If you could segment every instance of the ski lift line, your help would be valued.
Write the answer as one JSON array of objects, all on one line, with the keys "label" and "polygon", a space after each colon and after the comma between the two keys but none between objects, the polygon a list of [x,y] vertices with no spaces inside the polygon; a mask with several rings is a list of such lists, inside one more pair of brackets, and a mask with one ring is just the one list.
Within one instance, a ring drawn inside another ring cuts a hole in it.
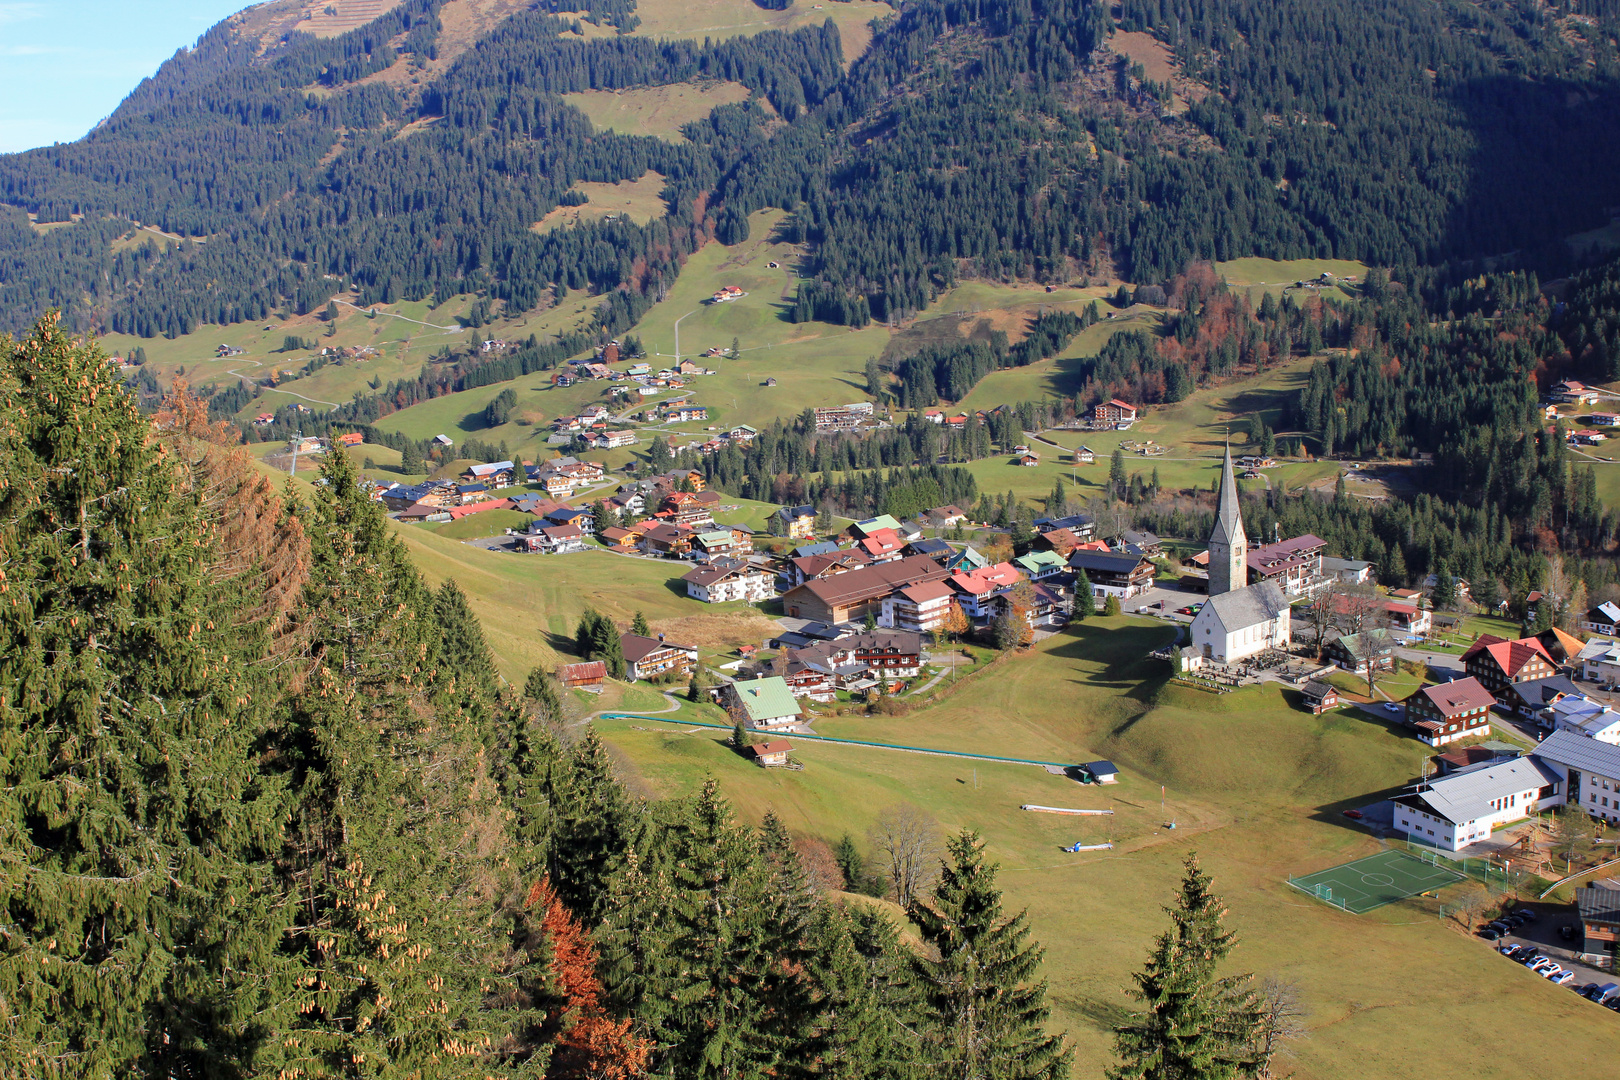
[{"label": "ski lift line", "polygon": [[[792,732],[790,738],[839,745],[848,745],[966,759],[1048,767],[1071,768],[1073,764],[911,746],[831,737]],[[678,723],[691,727],[700,727],[725,731],[732,731],[732,726],[692,721],[680,721],[665,717],[604,711],[598,718],[611,720],[630,719],[667,723]]]},{"label": "ski lift line", "polygon": [[1114,814],[1113,809],[1081,809],[1052,807],[1033,804],[1022,804],[1019,809],[1028,811],[1072,815],[1097,816]]}]

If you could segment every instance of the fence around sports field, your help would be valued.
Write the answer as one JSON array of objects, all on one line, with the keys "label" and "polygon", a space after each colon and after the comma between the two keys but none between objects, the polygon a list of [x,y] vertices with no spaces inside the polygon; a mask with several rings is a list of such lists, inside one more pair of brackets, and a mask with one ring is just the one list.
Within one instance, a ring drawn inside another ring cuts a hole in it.
[{"label": "fence around sports field", "polygon": [[1465,876],[1439,861],[1394,849],[1387,849],[1372,855],[1300,877],[1287,877],[1290,886],[1349,913],[1362,914],[1397,901],[1437,891],[1465,880]]}]

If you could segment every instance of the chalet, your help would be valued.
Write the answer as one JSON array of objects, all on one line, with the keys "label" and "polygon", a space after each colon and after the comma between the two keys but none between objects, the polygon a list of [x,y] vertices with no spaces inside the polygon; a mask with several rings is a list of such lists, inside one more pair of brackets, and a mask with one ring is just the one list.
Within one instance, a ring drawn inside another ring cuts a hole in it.
[{"label": "chalet", "polygon": [[[1068,529],[1054,529],[1044,532],[1038,533],[1032,545],[1035,550],[1050,551],[1064,558],[1087,543]],[[1105,543],[1103,549],[1108,550]]]},{"label": "chalet", "polygon": [[721,703],[733,722],[755,729],[777,729],[794,726],[801,719],[802,711],[791,691],[781,677],[765,677],[752,680],[727,683],[721,689]]},{"label": "chalet", "polygon": [[1163,555],[1163,543],[1156,534],[1145,530],[1126,530],[1109,542],[1110,549],[1119,552],[1137,554],[1156,559]]},{"label": "chalet", "polygon": [[665,557],[684,557],[690,552],[693,540],[694,530],[686,526],[661,521],[648,524],[644,531],[642,545],[644,551],[649,554]]},{"label": "chalet", "polygon": [[1535,638],[1508,641],[1483,633],[1461,656],[1464,669],[1501,700],[1505,700],[1508,686],[1516,682],[1547,678],[1558,673],[1558,667],[1541,643]]},{"label": "chalet", "polygon": [[591,444],[598,449],[613,449],[636,444],[639,440],[635,430],[623,429],[599,432],[592,437]]},{"label": "chalet", "polygon": [[1037,467],[1040,463],[1040,457],[1038,453],[1034,452],[1024,452],[1013,459],[1013,463],[1020,466],[1029,467]]},{"label": "chalet", "polygon": [[1374,628],[1336,638],[1325,645],[1324,656],[1342,669],[1364,677],[1371,671],[1393,671],[1395,666],[1395,639],[1383,628]]},{"label": "chalet", "polygon": [[898,535],[903,532],[901,524],[894,517],[885,514],[874,518],[856,522],[849,527],[850,534],[857,539],[865,538],[881,530],[889,530]]},{"label": "chalet", "polygon": [[256,426],[267,426],[274,422],[274,413],[263,413],[254,418],[253,424]]},{"label": "chalet", "polygon": [[775,675],[781,678],[795,697],[824,703],[834,701],[838,686],[837,672],[821,658],[802,656],[800,650],[788,649],[772,662],[771,668]]},{"label": "chalet", "polygon": [[780,522],[785,536],[792,539],[809,539],[814,537],[815,508],[809,505],[780,506],[773,516]]},{"label": "chalet", "polygon": [[1135,423],[1138,417],[1138,409],[1133,405],[1116,398],[1094,406],[1093,417],[1094,422],[1104,424],[1120,430],[1126,430]]},{"label": "chalet", "polygon": [[929,408],[922,411],[922,418],[928,422],[937,425],[943,425],[945,417],[944,411],[937,408]]},{"label": "chalet", "polygon": [[1543,763],[1536,755],[1529,755],[1477,770],[1461,772],[1425,781],[1410,792],[1392,799],[1394,828],[1415,842],[1453,852],[1490,836],[1494,828],[1523,819],[1530,814],[1562,803],[1562,777],[1553,766]]},{"label": "chalet", "polygon": [[557,554],[570,553],[584,550],[586,534],[578,525],[569,524],[546,527],[530,533],[522,538],[526,550]]},{"label": "chalet", "polygon": [[1032,581],[1041,581],[1064,573],[1068,565],[1064,557],[1054,551],[1031,551],[1014,559],[1011,562]]},{"label": "chalet", "polygon": [[1596,404],[1599,399],[1599,395],[1595,389],[1575,380],[1565,380],[1553,385],[1550,391],[1551,398],[1555,401],[1582,404]]},{"label": "chalet", "polygon": [[915,539],[905,546],[905,553],[911,555],[923,555],[942,562],[950,556],[954,549],[946,542],[941,539]]},{"label": "chalet", "polygon": [[462,474],[463,479],[474,482],[481,482],[493,488],[510,486],[515,465],[510,460],[484,464],[476,464],[465,470]]},{"label": "chalet", "polygon": [[573,374],[565,369],[562,369],[555,372],[552,378],[553,385],[558,388],[566,388],[572,386],[575,381]]},{"label": "chalet", "polygon": [[835,549],[823,554],[800,556],[791,559],[786,569],[786,577],[792,586],[801,585],[808,581],[834,576],[870,565],[870,559],[860,549]]},{"label": "chalet", "polygon": [[563,665],[556,670],[556,677],[564,688],[599,688],[606,678],[606,667],[603,661],[590,661]]},{"label": "chalet", "polygon": [[433,501],[435,494],[433,486],[426,484],[407,486],[396,486],[383,493],[382,501],[386,509],[392,512],[400,512],[420,503],[426,502],[430,505],[438,505],[437,501]]},{"label": "chalet", "polygon": [[1344,559],[1323,556],[1320,561],[1319,568],[1321,575],[1343,584],[1355,585],[1370,584],[1373,580],[1373,565],[1368,561]]},{"label": "chalet", "polygon": [[882,600],[882,612],[878,619],[879,625],[888,628],[918,632],[933,632],[943,630],[952,603],[956,593],[949,585],[942,581],[932,581],[903,586]]},{"label": "chalet", "polygon": [[1045,517],[1036,519],[1033,523],[1037,531],[1067,530],[1082,541],[1089,541],[1093,537],[1095,530],[1095,519],[1089,515],[1081,513],[1055,518]]},{"label": "chalet", "polygon": [[1587,422],[1593,426],[1608,427],[1620,427],[1620,414],[1599,413],[1588,415]]},{"label": "chalet", "polygon": [[608,527],[602,531],[600,538],[608,550],[623,554],[633,553],[637,549],[643,534],[638,530],[619,527]]},{"label": "chalet", "polygon": [[1316,716],[1339,706],[1339,695],[1337,690],[1332,684],[1318,680],[1309,680],[1301,690],[1304,705]]},{"label": "chalet", "polygon": [[848,405],[840,407],[820,408],[812,409],[816,433],[856,429],[873,417],[871,403],[862,403],[862,405]]},{"label": "chalet", "polygon": [[578,483],[570,475],[559,472],[544,475],[537,480],[548,497],[554,499],[564,499],[572,497]]},{"label": "chalet", "polygon": [[671,406],[665,410],[664,416],[666,420],[677,422],[690,422],[706,420],[708,416],[707,407],[699,405],[682,404]]},{"label": "chalet", "polygon": [[956,506],[950,504],[926,510],[922,517],[933,528],[951,528],[966,522],[966,514]]},{"label": "chalet", "polygon": [[1581,621],[1581,628],[1598,634],[1612,636],[1620,632],[1620,605],[1611,601],[1600,604],[1586,612]]},{"label": "chalet", "polygon": [[1248,572],[1251,581],[1272,581],[1289,597],[1308,595],[1318,587],[1322,580],[1322,555],[1327,542],[1316,536],[1310,534],[1274,544],[1255,548],[1249,551],[1246,558]]},{"label": "chalet", "polygon": [[731,301],[740,298],[745,295],[744,291],[739,287],[731,285],[726,285],[711,295],[711,303],[717,304]]},{"label": "chalet", "polygon": [[698,649],[694,646],[677,644],[666,641],[662,633],[655,638],[626,632],[621,635],[621,645],[629,677],[632,681],[657,678],[663,676],[680,676],[689,674],[698,663]]},{"label": "chalet", "polygon": [[1556,675],[1551,677],[1514,683],[1508,687],[1503,704],[1522,717],[1551,724],[1552,720],[1551,707],[1566,697],[1584,697],[1578,686],[1566,676]]},{"label": "chalet", "polygon": [[563,506],[558,506],[548,511],[543,517],[543,521],[558,525],[574,524],[582,528],[589,528],[595,526],[592,511],[582,508]]},{"label": "chalet", "polygon": [[1497,700],[1476,678],[1469,677],[1423,688],[1404,701],[1406,722],[1425,743],[1436,747],[1465,738],[1488,735],[1490,731],[1490,714]]},{"label": "chalet", "polygon": [[828,641],[817,642],[791,650],[792,657],[816,670],[831,673],[842,683],[869,674],[881,679],[892,680],[917,676],[922,670],[921,636],[919,632],[884,629],[851,635]]},{"label": "chalet", "polygon": [[750,554],[753,550],[752,535],[744,528],[717,528],[697,533],[692,540],[692,554],[698,562],[712,562],[718,559],[727,559]]},{"label": "chalet", "polygon": [[487,486],[482,484],[463,484],[456,487],[457,499],[461,505],[465,505],[490,499]]},{"label": "chalet", "polygon": [[902,586],[945,579],[949,572],[932,560],[922,556],[910,556],[897,561],[873,565],[828,577],[807,581],[786,593],[782,599],[784,613],[790,617],[837,623],[860,619],[870,612],[875,617],[882,613],[882,600]]},{"label": "chalet", "polygon": [[855,546],[867,555],[870,562],[875,563],[896,561],[904,556],[905,542],[900,539],[895,530],[889,529],[879,529],[859,540]]},{"label": "chalet", "polygon": [[1156,572],[1156,566],[1146,556],[1079,549],[1070,554],[1067,564],[1071,570],[1085,573],[1091,584],[1094,597],[1099,599],[1111,596],[1125,599],[1147,591],[1152,585]]},{"label": "chalet", "polygon": [[633,378],[643,378],[649,376],[652,370],[649,364],[645,362],[633,364],[627,369],[627,374]]},{"label": "chalet", "polygon": [[785,767],[789,765],[789,755],[793,749],[792,744],[785,740],[775,740],[751,746],[746,751],[760,767]]},{"label": "chalet", "polygon": [[1584,648],[1585,644],[1583,640],[1556,627],[1550,627],[1534,636],[1557,664],[1569,666],[1575,664],[1577,658]]},{"label": "chalet", "polygon": [[339,435],[336,440],[340,445],[347,447],[361,446],[365,440],[363,434],[359,432],[350,432]]},{"label": "chalet", "polygon": [[1075,464],[1092,464],[1095,460],[1095,452],[1089,447],[1082,445],[1074,453],[1073,457]]},{"label": "chalet", "polygon": [[1189,628],[1191,646],[1205,660],[1223,664],[1236,663],[1271,649],[1287,648],[1291,631],[1291,610],[1280,589],[1271,582],[1261,582],[1212,596],[1202,605]]},{"label": "chalet", "polygon": [[966,546],[951,555],[944,564],[947,569],[955,571],[971,571],[988,565],[988,559],[971,546]]},{"label": "chalet", "polygon": [[707,603],[742,601],[753,603],[767,600],[775,594],[772,574],[766,569],[753,566],[745,559],[719,558],[711,561],[709,565],[692,570],[682,576],[688,596]]},{"label": "chalet", "polygon": [[453,447],[454,443],[447,435],[439,434],[434,437],[432,441],[434,444],[446,448]]},{"label": "chalet", "polygon": [[956,601],[970,620],[983,622],[995,617],[1000,611],[1000,599],[1010,593],[1017,584],[1026,578],[1008,561],[965,572],[954,572],[946,581],[956,593]]}]

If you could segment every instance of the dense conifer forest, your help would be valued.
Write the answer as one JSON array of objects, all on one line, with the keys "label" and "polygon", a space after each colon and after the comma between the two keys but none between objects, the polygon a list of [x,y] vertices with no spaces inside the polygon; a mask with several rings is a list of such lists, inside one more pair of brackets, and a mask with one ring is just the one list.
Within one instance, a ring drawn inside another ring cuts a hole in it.
[{"label": "dense conifer forest", "polygon": [[[1611,10],[1387,0],[1348,6],[1129,0],[1118,26],[1156,35],[1178,60],[1182,84],[1156,85],[1100,47],[1116,23],[1097,0],[918,0],[881,26],[870,50],[847,72],[833,25],[710,43],[573,36],[565,19],[537,10],[510,16],[411,98],[367,75],[437,57],[440,0],[410,0],[373,24],[327,40],[297,34],[260,57],[223,24],[163,67],[86,139],[0,159],[0,308],[13,331],[55,305],[72,325],[156,335],[316,308],[351,287],[359,304],[475,292],[520,311],[549,303],[564,289],[657,298],[704,238],[743,239],[749,212],[771,205],[792,211],[787,233],[814,246],[796,315],[856,325],[911,314],[962,275],[1066,281],[1110,273],[1159,284],[1197,258],[1334,256],[1403,267],[1507,254],[1545,270],[1568,262],[1561,236],[1600,224],[1620,198],[1620,104]],[[697,76],[737,80],[788,124],[747,101],[689,125],[685,144],[598,132],[560,93],[678,83]],[[536,236],[528,227],[566,199],[574,182],[637,179],[652,169],[664,178],[667,216],[645,226],[614,220]],[[607,26],[633,27],[633,4],[603,4],[588,17]],[[170,248],[135,231],[136,222],[186,239]],[[39,234],[24,217],[73,224]]]}]

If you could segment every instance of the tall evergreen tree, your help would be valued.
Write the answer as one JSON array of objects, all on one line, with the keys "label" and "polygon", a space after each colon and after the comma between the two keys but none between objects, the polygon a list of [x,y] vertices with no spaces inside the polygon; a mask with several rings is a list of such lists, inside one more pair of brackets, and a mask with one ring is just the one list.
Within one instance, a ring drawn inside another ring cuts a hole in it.
[{"label": "tall evergreen tree", "polygon": [[436,633],[433,644],[433,662],[436,680],[442,684],[459,686],[462,700],[480,699],[493,702],[498,692],[497,674],[479,622],[454,579],[444,582],[434,597],[432,610]]},{"label": "tall evergreen tree", "polygon": [[1147,1005],[1146,1013],[1116,1029],[1116,1043],[1120,1064],[1107,1073],[1112,1080],[1222,1080],[1246,1075],[1251,1065],[1250,1045],[1260,1015],[1254,994],[1246,988],[1249,976],[1216,977],[1216,969],[1236,945],[1236,933],[1222,929],[1225,907],[1212,890],[1212,878],[1202,871],[1195,854],[1188,855],[1176,904],[1166,909],[1173,926],[1159,937],[1144,969],[1136,974],[1132,996]]},{"label": "tall evergreen tree", "polygon": [[1045,981],[1034,981],[1042,959],[1042,948],[1028,943],[1029,930],[1024,913],[1003,919],[1000,892],[995,886],[996,866],[985,861],[984,846],[975,832],[965,830],[948,841],[941,877],[929,902],[914,904],[910,913],[924,940],[936,950],[939,958],[917,957],[913,961],[928,1022],[930,1047],[926,1051],[937,1073],[970,1080],[1056,1080],[1069,1076],[1069,1053],[1062,1036],[1047,1035],[1043,1027],[1049,1016]]},{"label": "tall evergreen tree", "polygon": [[52,315],[21,341],[0,343],[0,543],[0,775],[0,888],[6,899],[6,930],[0,943],[0,997],[8,1003],[6,1031],[0,1038],[0,1073],[8,1075],[245,1075],[288,988],[287,967],[275,953],[283,913],[270,874],[282,808],[275,783],[259,775],[254,743],[265,732],[265,667],[250,662],[265,649],[264,624],[253,620],[260,566],[233,558],[218,512],[180,470],[185,464],[159,446],[99,350],[66,338]]}]

